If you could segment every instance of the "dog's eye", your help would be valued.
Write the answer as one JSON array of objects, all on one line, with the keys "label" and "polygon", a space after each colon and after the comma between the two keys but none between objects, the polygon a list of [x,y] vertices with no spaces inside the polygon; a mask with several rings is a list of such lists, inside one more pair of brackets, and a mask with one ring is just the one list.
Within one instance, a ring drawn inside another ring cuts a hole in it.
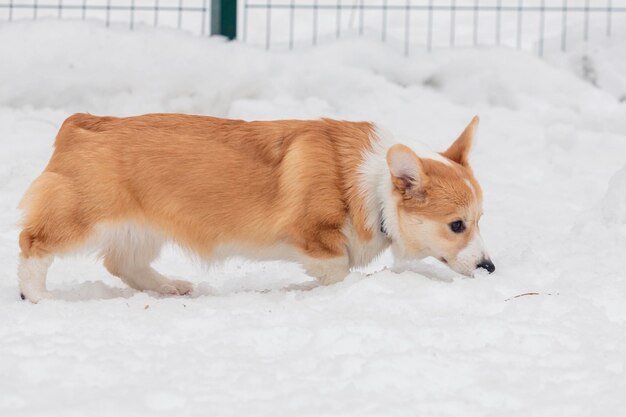
[{"label": "dog's eye", "polygon": [[449,224],[450,229],[455,233],[462,233],[465,229],[465,225],[463,221],[459,220],[457,221],[455,221]]}]

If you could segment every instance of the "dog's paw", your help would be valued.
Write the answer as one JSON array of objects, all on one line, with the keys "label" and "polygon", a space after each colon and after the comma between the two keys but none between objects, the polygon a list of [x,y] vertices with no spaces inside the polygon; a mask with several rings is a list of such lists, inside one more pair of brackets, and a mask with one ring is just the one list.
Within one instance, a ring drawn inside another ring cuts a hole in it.
[{"label": "dog's paw", "polygon": [[21,290],[20,296],[23,300],[27,300],[35,304],[39,303],[41,301],[48,299],[53,299],[54,297],[52,293],[46,290],[35,291],[33,290]]},{"label": "dog's paw", "polygon": [[162,284],[159,288],[158,292],[165,295],[188,295],[192,293],[193,289],[193,284],[187,281],[174,279],[171,279],[166,282]]}]

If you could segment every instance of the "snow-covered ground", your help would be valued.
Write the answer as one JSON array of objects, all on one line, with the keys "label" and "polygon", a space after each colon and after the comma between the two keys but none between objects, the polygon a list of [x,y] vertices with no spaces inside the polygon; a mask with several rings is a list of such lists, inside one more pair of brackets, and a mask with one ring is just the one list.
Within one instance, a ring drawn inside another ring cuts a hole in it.
[{"label": "snow-covered ground", "polygon": [[[105,30],[100,24],[43,22],[0,25],[0,416],[8,416],[436,416],[616,416],[624,413],[626,385],[626,115],[626,38],[575,47],[570,55],[552,55],[543,61],[530,54],[503,49],[458,50],[416,54],[409,59],[381,44],[355,40],[289,53],[268,53],[246,45],[193,37],[167,30]],[[16,281],[18,201],[28,184],[46,165],[55,133],[63,119],[76,110],[118,116],[158,111],[197,113],[248,119],[331,117],[379,122],[408,144],[420,141],[440,150],[448,145],[476,113],[483,120],[471,162],[486,193],[482,232],[498,270],[492,275],[464,279],[434,261],[395,266],[388,254],[364,271],[356,271],[343,283],[306,292],[281,289],[309,280],[297,266],[280,263],[249,263],[238,259],[210,268],[196,265],[175,247],[166,249],[156,268],[193,281],[197,288],[192,297],[168,298],[132,291],[107,274],[95,259],[58,259],[52,266],[48,285],[58,299],[35,305],[19,300]]]}]

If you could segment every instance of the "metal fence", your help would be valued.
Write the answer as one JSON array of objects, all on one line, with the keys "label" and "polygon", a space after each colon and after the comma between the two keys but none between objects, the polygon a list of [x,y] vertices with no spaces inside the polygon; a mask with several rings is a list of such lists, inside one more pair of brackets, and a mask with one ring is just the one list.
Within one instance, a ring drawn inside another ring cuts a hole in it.
[{"label": "metal fence", "polygon": [[48,18],[94,20],[103,21],[107,27],[113,24],[125,25],[132,30],[139,24],[149,25],[157,27],[167,27],[190,31],[199,35],[205,35],[210,34],[211,0],[0,0],[0,21],[31,20],[36,20]]},{"label": "metal fence", "polygon": [[238,0],[134,0],[0,0],[0,23],[17,20],[49,18],[68,19],[95,19],[103,21],[105,25],[117,24],[127,25],[131,30],[140,24],[181,29],[201,35],[220,34],[269,49],[291,49],[347,37],[365,37],[378,39],[402,50],[409,56],[411,50],[489,45],[505,46],[536,51],[541,56],[547,48],[566,50],[571,42],[599,36],[611,36],[614,32],[626,30],[626,0]]},{"label": "metal fence", "polygon": [[348,36],[366,36],[399,45],[407,56],[415,48],[430,50],[437,47],[480,46],[485,45],[507,46],[536,51],[539,55],[543,55],[547,45],[565,51],[571,41],[578,40],[588,41],[592,36],[611,36],[616,29],[626,29],[626,0],[243,0],[243,22],[241,36],[245,41],[262,45],[266,48],[283,48],[292,49],[300,45],[314,45],[323,40],[336,39]]}]

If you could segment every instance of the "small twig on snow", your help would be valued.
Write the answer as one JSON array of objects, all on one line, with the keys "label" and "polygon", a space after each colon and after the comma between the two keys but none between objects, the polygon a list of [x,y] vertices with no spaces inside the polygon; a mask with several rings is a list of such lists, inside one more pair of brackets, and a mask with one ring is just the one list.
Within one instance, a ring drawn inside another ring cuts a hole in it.
[{"label": "small twig on snow", "polygon": [[510,301],[510,300],[526,296],[549,295],[547,296],[558,295],[560,294],[558,293],[544,293],[544,294],[537,292],[529,292],[521,294],[509,298],[504,300],[505,301]]}]

